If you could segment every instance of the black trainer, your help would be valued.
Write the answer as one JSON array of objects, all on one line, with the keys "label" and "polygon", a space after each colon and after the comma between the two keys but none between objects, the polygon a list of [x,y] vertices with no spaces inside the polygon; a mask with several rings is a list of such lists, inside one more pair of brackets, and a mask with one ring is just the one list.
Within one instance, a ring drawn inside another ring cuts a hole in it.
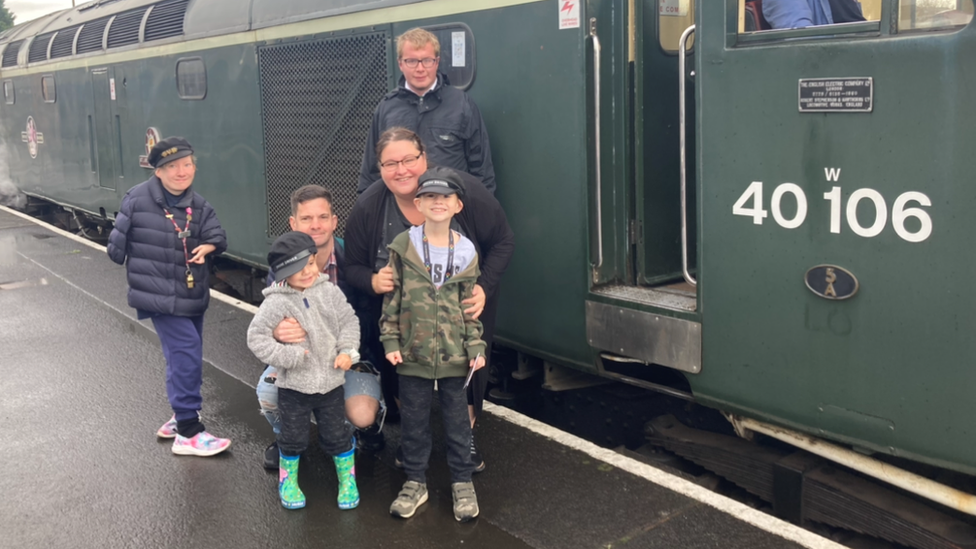
[{"label": "black trainer", "polygon": [[404,457],[403,453],[402,446],[398,446],[395,454],[395,458],[394,463],[395,467],[402,469],[404,468]]},{"label": "black trainer", "polygon": [[484,460],[476,448],[474,443],[473,432],[470,441],[470,449],[471,459],[475,466],[473,473],[478,473],[483,472],[486,468],[486,464]]},{"label": "black trainer", "polygon": [[279,463],[280,455],[277,441],[275,441],[266,448],[264,452],[264,461],[263,465],[265,469],[272,470],[279,470]]},{"label": "black trainer", "polygon": [[356,437],[358,447],[363,450],[371,452],[381,452],[385,447],[385,438],[379,426],[375,424],[365,429],[357,430]]}]

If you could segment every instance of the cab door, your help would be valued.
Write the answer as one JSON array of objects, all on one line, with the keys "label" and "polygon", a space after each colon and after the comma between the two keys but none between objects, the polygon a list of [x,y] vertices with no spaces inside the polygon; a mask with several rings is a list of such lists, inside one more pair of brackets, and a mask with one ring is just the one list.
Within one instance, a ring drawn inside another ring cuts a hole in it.
[{"label": "cab door", "polygon": [[[696,252],[696,227],[694,207],[688,207],[682,220],[680,181],[682,152],[688,161],[687,180],[694,181],[694,123],[693,38],[688,41],[686,83],[686,142],[691,145],[682,151],[679,141],[679,40],[684,30],[694,22],[695,8],[693,0],[589,0],[587,25],[589,69],[595,77],[590,84],[592,164],[591,248],[593,285],[660,286],[682,281],[684,267],[694,271]],[[687,204],[694,204],[694,185],[688,185]],[[682,245],[682,221],[688,236],[686,245]],[[688,257],[687,265],[682,264],[683,249]]]},{"label": "cab door", "polygon": [[976,384],[971,330],[976,329],[976,288],[963,273],[976,273],[976,256],[968,252],[976,221],[970,208],[976,204],[975,170],[976,116],[976,74],[970,68],[976,49],[971,0],[925,15],[932,2],[861,0],[867,21],[816,27],[745,32],[746,4],[740,0],[699,0],[696,45],[699,265],[703,359],[702,375],[690,380],[698,397],[882,452],[922,457],[930,462],[975,464],[976,440],[952,422],[976,414],[970,389]]},{"label": "cab door", "polygon": [[[684,31],[694,23],[695,7],[693,0],[641,0],[637,32],[637,58],[634,66],[635,138],[634,174],[635,198],[632,233],[636,283],[645,286],[660,286],[682,280],[684,269],[682,262],[683,252],[687,260],[689,273],[695,272],[696,234],[694,147],[695,140],[694,77],[694,35],[686,41],[686,69],[683,75],[679,73],[679,41]],[[680,147],[681,116],[679,94],[681,76],[685,85],[685,150]],[[682,219],[681,186],[681,155],[686,159],[686,216]],[[686,231],[686,243],[682,243],[682,225]]]},{"label": "cab door", "polygon": [[96,173],[99,187],[109,190],[116,191],[118,184],[118,180],[121,175],[119,130],[118,116],[115,109],[117,93],[113,68],[98,68],[91,71],[91,80],[93,95],[93,102],[89,124],[93,163],[92,171]]}]

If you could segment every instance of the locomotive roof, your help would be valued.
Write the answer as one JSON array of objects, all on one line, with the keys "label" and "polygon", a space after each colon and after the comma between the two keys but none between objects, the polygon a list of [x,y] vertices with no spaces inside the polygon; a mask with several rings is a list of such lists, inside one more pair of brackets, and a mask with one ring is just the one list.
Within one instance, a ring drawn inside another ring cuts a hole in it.
[{"label": "locomotive roof", "polygon": [[[56,31],[77,31],[79,26],[91,23],[105,25],[112,16],[130,15],[130,25],[151,7],[174,6],[181,10],[185,4],[185,14],[182,21],[182,32],[165,32],[162,37],[176,39],[177,35],[184,40],[258,29],[313,19],[388,7],[417,3],[426,0],[187,0],[146,0],[92,0],[72,8],[55,12],[16,26],[0,34],[0,47],[4,50],[12,44],[19,48],[21,63],[29,58],[24,51],[35,39],[50,40]],[[42,48],[32,48],[40,56],[30,53],[30,62],[48,60]],[[112,49],[112,32],[116,26],[114,21],[109,29],[109,48]],[[104,51],[101,47],[86,49],[85,52]],[[5,51],[3,67],[10,66]],[[149,17],[142,17],[141,23],[144,28]],[[122,45],[136,45],[130,39]]]}]

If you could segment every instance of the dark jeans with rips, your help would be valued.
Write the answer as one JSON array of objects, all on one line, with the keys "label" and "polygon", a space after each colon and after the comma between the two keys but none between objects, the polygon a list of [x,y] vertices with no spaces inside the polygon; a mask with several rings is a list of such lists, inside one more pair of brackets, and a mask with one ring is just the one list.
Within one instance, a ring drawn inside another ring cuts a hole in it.
[{"label": "dark jeans with rips", "polygon": [[[435,380],[399,375],[399,386],[401,417],[401,442],[404,458],[404,467],[408,480],[426,484],[426,476],[432,445],[432,436],[430,422]],[[466,392],[463,388],[465,378],[459,377],[437,379],[439,399],[447,446],[447,459],[451,474],[452,483],[471,481],[474,465],[471,460],[469,444],[471,435]]]},{"label": "dark jeans with rips", "polygon": [[277,437],[280,452],[282,456],[291,457],[297,456],[306,450],[309,440],[309,415],[314,414],[317,424],[319,442],[324,452],[331,456],[340,455],[352,449],[352,430],[346,419],[343,387],[340,386],[324,394],[307,394],[284,388],[278,388],[278,412],[281,423],[281,430]]}]

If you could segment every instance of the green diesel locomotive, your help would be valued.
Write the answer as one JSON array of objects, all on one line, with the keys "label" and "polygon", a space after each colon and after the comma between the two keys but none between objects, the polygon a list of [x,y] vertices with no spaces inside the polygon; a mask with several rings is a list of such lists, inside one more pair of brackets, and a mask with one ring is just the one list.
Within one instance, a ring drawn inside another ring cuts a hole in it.
[{"label": "green diesel locomotive", "polygon": [[[311,181],[333,189],[341,223],[352,207],[365,138],[376,102],[397,82],[395,36],[421,25],[440,37],[442,69],[477,101],[490,134],[500,199],[517,236],[518,248],[504,279],[497,332],[502,344],[552,365],[614,378],[720,410],[743,437],[760,432],[938,502],[946,513],[976,514],[976,501],[960,480],[976,474],[976,405],[967,395],[976,388],[975,290],[966,290],[976,263],[958,250],[976,227],[966,205],[976,204],[976,188],[966,183],[976,169],[972,57],[976,52],[972,0],[861,0],[862,21],[787,29],[772,29],[761,0],[96,0],[14,27],[0,36],[1,142],[11,180],[21,191],[97,223],[110,224],[126,190],[148,178],[147,149],[162,136],[183,135],[198,149],[198,188],[216,208],[229,237],[229,256],[260,268],[271,241],[287,227],[289,192]],[[956,473],[949,482],[935,482],[939,470]],[[771,486],[786,483],[770,471]]]}]

